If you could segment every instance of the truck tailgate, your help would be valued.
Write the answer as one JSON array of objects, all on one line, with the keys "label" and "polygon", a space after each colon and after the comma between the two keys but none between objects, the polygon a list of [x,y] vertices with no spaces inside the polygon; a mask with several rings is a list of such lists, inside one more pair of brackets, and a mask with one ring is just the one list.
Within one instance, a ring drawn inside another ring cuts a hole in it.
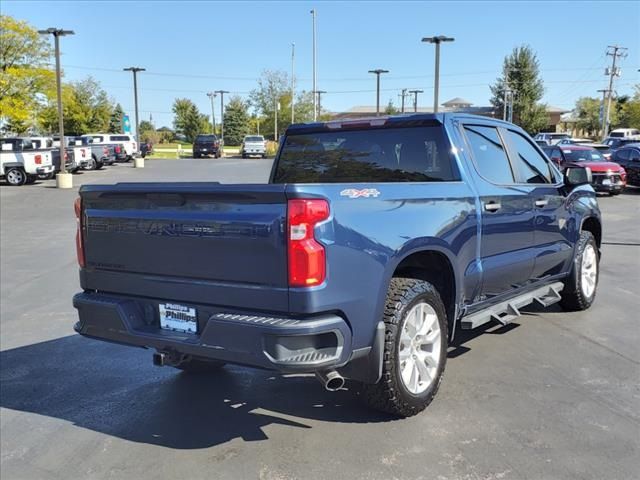
[{"label": "truck tailgate", "polygon": [[[287,263],[284,230],[287,203],[283,185],[221,185],[212,183],[125,184],[83,186],[80,191],[84,211],[83,226],[86,267],[81,275],[84,288],[153,297],[160,296],[173,300],[194,301],[245,308],[251,302],[260,303],[252,307],[268,310],[287,308]],[[248,295],[256,290],[262,293]],[[198,291],[198,299],[192,296]]]}]

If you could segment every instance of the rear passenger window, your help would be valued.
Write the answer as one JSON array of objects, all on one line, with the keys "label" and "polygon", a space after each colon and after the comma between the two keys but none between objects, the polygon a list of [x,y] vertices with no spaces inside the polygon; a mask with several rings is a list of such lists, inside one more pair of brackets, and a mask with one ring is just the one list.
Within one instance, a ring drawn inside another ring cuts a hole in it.
[{"label": "rear passenger window", "polygon": [[546,160],[533,146],[524,136],[514,131],[508,130],[506,135],[514,150],[515,158],[514,157],[515,166],[518,171],[521,178],[522,182],[531,184],[546,183],[551,183],[555,180],[552,176],[550,166]]},{"label": "rear passenger window", "polygon": [[492,127],[471,125],[465,125],[464,129],[472,151],[473,156],[478,172],[486,179],[497,184],[514,184],[514,176],[504,147],[501,141],[496,128]]}]

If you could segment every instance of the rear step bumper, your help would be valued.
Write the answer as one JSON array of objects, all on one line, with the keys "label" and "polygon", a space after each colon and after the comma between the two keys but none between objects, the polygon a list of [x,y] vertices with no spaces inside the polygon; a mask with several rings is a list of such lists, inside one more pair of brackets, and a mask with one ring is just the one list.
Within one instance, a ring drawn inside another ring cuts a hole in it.
[{"label": "rear step bumper", "polygon": [[73,304],[79,313],[79,320],[74,327],[77,333],[89,337],[129,345],[156,349],[162,352],[175,352],[227,362],[292,372],[312,372],[340,367],[346,364],[351,357],[351,331],[344,319],[331,314],[305,319],[269,317],[260,314],[211,312],[211,307],[195,307],[201,316],[198,321],[200,333],[192,334],[160,329],[156,302],[145,299],[115,296],[97,293],[79,293],[74,296]]}]

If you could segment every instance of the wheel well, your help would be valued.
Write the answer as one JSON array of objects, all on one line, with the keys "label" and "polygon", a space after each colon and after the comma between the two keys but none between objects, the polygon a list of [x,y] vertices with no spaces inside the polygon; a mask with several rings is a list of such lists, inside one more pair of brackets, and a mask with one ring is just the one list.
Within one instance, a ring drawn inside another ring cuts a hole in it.
[{"label": "wheel well", "polygon": [[600,222],[594,217],[589,217],[583,221],[581,229],[583,231],[589,231],[593,235],[597,245],[599,249],[601,245],[601,239],[602,231]]},{"label": "wheel well", "polygon": [[412,278],[427,281],[435,286],[441,297],[447,311],[450,333],[455,313],[455,306],[456,292],[455,277],[452,266],[448,258],[444,254],[434,251],[421,251],[410,255],[401,261],[395,270],[393,276],[398,277]]}]

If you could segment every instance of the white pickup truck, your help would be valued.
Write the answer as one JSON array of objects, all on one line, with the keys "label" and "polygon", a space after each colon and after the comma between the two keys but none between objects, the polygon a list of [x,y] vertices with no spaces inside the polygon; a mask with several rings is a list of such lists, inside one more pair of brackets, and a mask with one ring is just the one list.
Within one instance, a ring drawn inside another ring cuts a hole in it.
[{"label": "white pickup truck", "polygon": [[83,137],[92,137],[94,146],[95,145],[116,144],[121,145],[124,150],[124,155],[120,155],[118,151],[117,161],[124,161],[129,162],[133,158],[138,155],[138,150],[137,143],[134,136],[130,134],[120,134],[98,133],[83,134]]},{"label": "white pickup truck", "polygon": [[[74,166],[68,170],[71,173],[75,173],[80,169],[86,167],[92,157],[91,147],[84,145],[80,140],[76,140],[76,137],[65,136],[65,149],[69,151],[73,152],[73,158],[75,162]],[[53,136],[53,145],[55,149],[60,147],[60,136]]]},{"label": "white pickup truck", "polygon": [[21,186],[25,184],[35,182],[39,175],[46,175],[54,172],[54,166],[52,162],[52,154],[50,149],[35,149],[31,140],[20,138],[2,138],[0,141],[0,177],[4,178],[10,186]]}]

